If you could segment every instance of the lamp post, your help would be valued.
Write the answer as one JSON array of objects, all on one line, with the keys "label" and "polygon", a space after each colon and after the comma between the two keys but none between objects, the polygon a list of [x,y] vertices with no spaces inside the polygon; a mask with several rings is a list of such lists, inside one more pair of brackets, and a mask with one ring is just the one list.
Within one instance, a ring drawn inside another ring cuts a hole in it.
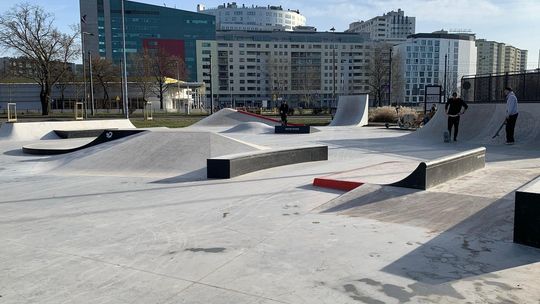
[{"label": "lamp post", "polygon": [[85,119],[89,118],[88,117],[87,113],[88,105],[88,92],[87,87],[86,72],[85,51],[85,37],[86,35],[90,36],[94,36],[94,34],[89,32],[82,31],[81,34],[81,43],[82,49],[81,47],[82,55],[83,76],[84,88],[84,95]]},{"label": "lamp post", "polygon": [[125,118],[129,120],[129,115],[128,94],[127,69],[126,48],[126,44],[125,21],[125,15],[124,0],[121,0],[121,5],[122,27],[122,32],[123,54],[123,77],[124,81],[123,92],[123,102]]},{"label": "lamp post", "polygon": [[211,109],[210,113],[213,114],[214,112],[214,101],[213,88],[212,65],[212,57],[210,53],[209,57],[210,61],[210,67],[209,71],[210,79],[210,84],[211,102]]},{"label": "lamp post", "polygon": [[[332,102],[335,103],[336,103],[336,74],[335,49],[335,45],[333,41],[332,42],[332,54],[333,72],[332,74],[333,76],[332,98]],[[333,33],[335,33],[335,28],[333,27],[329,30]],[[330,112],[330,105],[328,105],[328,109]]]},{"label": "lamp post", "polygon": [[91,105],[91,115],[94,116],[95,107],[94,94],[93,77],[92,64],[92,60],[91,53],[92,52],[88,51],[88,59],[90,82],[90,87]]}]

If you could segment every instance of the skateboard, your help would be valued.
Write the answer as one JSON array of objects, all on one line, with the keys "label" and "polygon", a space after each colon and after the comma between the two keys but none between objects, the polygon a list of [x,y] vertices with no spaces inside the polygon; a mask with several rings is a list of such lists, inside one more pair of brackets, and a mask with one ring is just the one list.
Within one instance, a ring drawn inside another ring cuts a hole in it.
[{"label": "skateboard", "polygon": [[502,129],[506,124],[506,122],[507,124],[506,119],[501,125],[494,136],[491,138],[493,139],[499,136],[499,134]]},{"label": "skateboard", "polygon": [[444,142],[446,143],[450,142],[450,134],[446,129],[443,134]]}]

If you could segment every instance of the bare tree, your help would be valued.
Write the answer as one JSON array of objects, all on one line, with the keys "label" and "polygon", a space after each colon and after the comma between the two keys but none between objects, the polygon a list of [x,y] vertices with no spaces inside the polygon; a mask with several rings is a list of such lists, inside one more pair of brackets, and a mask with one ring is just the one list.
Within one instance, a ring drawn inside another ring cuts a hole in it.
[{"label": "bare tree", "polygon": [[382,106],[382,103],[385,93],[387,93],[389,88],[390,64],[389,57],[391,45],[383,43],[377,43],[372,49],[369,58],[368,68],[369,80],[370,93],[375,97],[375,102],[378,106]]},{"label": "bare tree", "polygon": [[170,55],[161,49],[156,49],[154,50],[148,50],[150,62],[151,74],[155,82],[155,86],[151,87],[152,91],[156,94],[160,102],[160,109],[164,109],[164,96],[169,88],[169,84],[166,78],[173,78],[179,81],[185,79],[187,74],[186,72],[185,65],[179,57]]},{"label": "bare tree", "polygon": [[391,102],[397,104],[404,101],[405,97],[405,80],[404,76],[405,76],[404,64],[402,56],[400,53],[394,53],[392,59],[392,74],[391,91],[392,93],[391,98],[392,98]]},{"label": "bare tree", "polygon": [[40,95],[43,116],[48,114],[50,98],[52,87],[68,68],[68,62],[77,58],[79,51],[76,41],[78,33],[75,28],[71,34],[62,33],[53,25],[55,17],[38,6],[27,3],[23,3],[15,6],[11,9],[0,16],[0,45],[5,49],[9,49],[21,56],[26,58],[32,65],[36,72],[27,76],[41,86]]},{"label": "bare tree", "polygon": [[154,79],[152,76],[152,61],[149,54],[147,50],[143,50],[130,56],[129,60],[132,64],[131,75],[130,79],[139,89],[142,96],[143,102],[143,107],[148,100],[148,96],[151,90],[154,85]]},{"label": "bare tree", "polygon": [[68,70],[64,72],[58,80],[58,81],[54,86],[56,89],[60,91],[60,100],[57,100],[57,102],[61,102],[61,109],[64,110],[65,108],[65,92],[67,88],[75,83],[77,79],[77,77],[75,73],[72,69],[68,69]]},{"label": "bare tree", "polygon": [[107,109],[111,109],[112,105],[111,100],[109,94],[111,87],[114,83],[119,81],[118,76],[120,72],[117,66],[114,65],[110,60],[104,59],[98,57],[96,58],[92,58],[92,68],[93,76],[97,81],[100,86],[103,93],[103,104]]}]

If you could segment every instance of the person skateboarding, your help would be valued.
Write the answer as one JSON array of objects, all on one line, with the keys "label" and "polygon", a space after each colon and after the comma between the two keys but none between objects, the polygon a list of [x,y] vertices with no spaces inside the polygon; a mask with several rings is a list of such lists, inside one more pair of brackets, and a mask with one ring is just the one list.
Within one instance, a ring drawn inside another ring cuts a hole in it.
[{"label": "person skateboarding", "polygon": [[445,110],[448,117],[448,132],[450,137],[452,134],[452,128],[454,129],[454,133],[453,140],[457,142],[457,138],[459,129],[460,115],[463,115],[468,108],[468,106],[460,97],[459,99],[456,92],[454,92],[451,98],[449,98],[445,106]]},{"label": "person skateboarding", "polygon": [[281,118],[281,121],[283,126],[287,126],[287,116],[289,112],[289,108],[286,101],[282,101],[281,105],[279,109],[279,113]]},{"label": "person skateboarding", "polygon": [[515,141],[514,136],[514,132],[516,123],[518,116],[518,100],[511,87],[507,87],[504,91],[506,98],[506,145],[513,145]]}]

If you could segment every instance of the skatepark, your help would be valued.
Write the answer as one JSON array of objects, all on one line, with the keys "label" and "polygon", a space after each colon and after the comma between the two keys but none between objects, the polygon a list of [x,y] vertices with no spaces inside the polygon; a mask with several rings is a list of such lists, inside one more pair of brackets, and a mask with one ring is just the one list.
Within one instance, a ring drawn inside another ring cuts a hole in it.
[{"label": "skatepark", "polygon": [[[504,129],[499,137],[492,138],[506,116],[503,104],[471,104],[461,120],[458,142],[443,143],[447,115],[440,109],[423,128],[413,131],[367,125],[367,99],[342,98],[331,125],[313,128],[306,134],[275,134],[279,122],[260,115],[225,108],[189,127],[178,129],[159,128],[137,129],[127,120],[26,123],[2,123],[0,130],[0,232],[0,303],[417,303],[539,303],[540,249],[533,242],[540,229],[524,225],[515,231],[516,194],[538,194],[537,178],[540,174],[540,104],[521,104],[514,146],[504,146]],[[539,219],[533,207],[525,215]]]}]

